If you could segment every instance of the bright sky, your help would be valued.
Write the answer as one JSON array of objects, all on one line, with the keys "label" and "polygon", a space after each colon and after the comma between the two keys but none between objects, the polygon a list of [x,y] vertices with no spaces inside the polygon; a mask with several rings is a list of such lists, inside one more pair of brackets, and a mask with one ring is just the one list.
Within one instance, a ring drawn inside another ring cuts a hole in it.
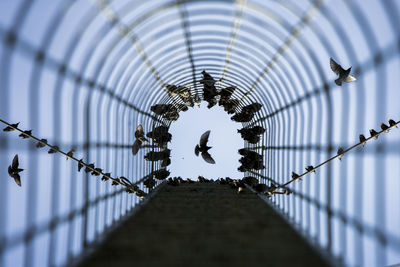
[{"label": "bright sky", "polygon": [[[236,170],[240,164],[238,161],[240,157],[238,153],[238,149],[242,148],[244,143],[243,140],[236,130],[242,128],[241,124],[230,120],[231,115],[226,113],[223,108],[217,105],[210,109],[207,109],[207,102],[202,102],[200,107],[189,108],[188,112],[181,112],[179,120],[171,124],[170,131],[173,137],[169,147],[171,150],[171,159],[172,163],[169,167],[172,176],[179,176],[186,178],[197,179],[197,175],[202,175],[207,178],[217,179],[220,177],[242,178],[244,174]],[[197,157],[194,153],[194,148],[199,142],[200,137],[206,130],[211,130],[208,145],[212,147],[209,152],[216,162],[216,164],[210,164],[205,162],[201,156]]]}]

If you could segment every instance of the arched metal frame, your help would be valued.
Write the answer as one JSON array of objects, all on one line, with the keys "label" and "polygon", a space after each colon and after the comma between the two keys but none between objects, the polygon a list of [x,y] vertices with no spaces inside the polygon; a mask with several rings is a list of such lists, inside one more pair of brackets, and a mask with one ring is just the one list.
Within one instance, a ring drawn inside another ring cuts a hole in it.
[{"label": "arched metal frame", "polygon": [[[338,146],[347,147],[358,141],[358,135],[392,117],[399,121],[400,110],[398,100],[400,34],[399,29],[399,4],[392,0],[357,2],[239,0],[235,1],[71,1],[38,1],[22,0],[9,2],[1,12],[4,17],[0,22],[0,117],[8,121],[21,121],[22,127],[34,129],[34,134],[64,148],[76,147],[79,155],[116,176],[125,176],[135,183],[160,166],[143,161],[143,155],[151,150],[151,146],[144,146],[135,157],[130,151],[136,125],[141,123],[147,132],[159,124],[169,126],[170,122],[151,113],[149,108],[156,103],[183,103],[179,98],[168,96],[165,86],[171,84],[188,86],[193,94],[202,96],[201,71],[205,70],[218,80],[216,87],[237,86],[234,97],[241,100],[240,108],[254,102],[262,103],[263,107],[253,120],[243,126],[261,125],[267,129],[261,144],[244,146],[264,155],[266,170],[244,173],[259,178],[260,182],[281,184],[289,181],[291,171],[301,172],[306,165],[314,165],[334,155]],[[76,166],[60,157],[48,155],[11,134],[0,134],[0,165],[6,167],[12,155],[18,153],[27,170],[23,188],[16,190],[12,182],[0,188],[0,267],[17,256],[17,265],[33,266],[58,265],[71,261],[106,230],[130,211],[139,202],[138,198],[86,174],[76,172]],[[400,150],[397,134],[385,137],[361,150],[345,156],[346,160],[330,164],[290,187],[293,195],[274,195],[270,200],[310,241],[344,263],[357,266],[390,264],[400,262],[400,226],[398,206],[400,201],[391,188],[398,186]],[[339,87],[334,84],[334,76],[329,67],[329,56],[337,59],[345,66],[352,65],[357,82]]]}]

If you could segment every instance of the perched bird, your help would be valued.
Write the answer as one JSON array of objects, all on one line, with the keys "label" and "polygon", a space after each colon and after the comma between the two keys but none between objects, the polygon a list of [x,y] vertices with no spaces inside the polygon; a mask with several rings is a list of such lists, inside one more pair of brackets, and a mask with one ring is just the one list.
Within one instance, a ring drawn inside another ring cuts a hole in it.
[{"label": "perched bird", "polygon": [[[67,156],[71,157],[73,157],[73,155],[75,151],[75,150],[73,147],[67,154]],[[68,161],[68,157],[66,158]]]},{"label": "perched bird", "polygon": [[103,175],[101,179],[102,181],[106,181],[110,179],[108,178],[111,177],[111,173],[107,173],[103,174]]},{"label": "perched bird", "polygon": [[16,127],[17,128],[18,128],[19,122],[15,124],[11,124],[11,126],[8,126],[3,129],[3,131],[7,132],[14,131]]},{"label": "perched bird", "polygon": [[245,184],[247,184],[251,186],[256,186],[258,183],[258,179],[254,177],[249,176],[245,176],[247,177],[242,178],[242,182]]},{"label": "perched bird", "polygon": [[48,153],[50,154],[54,154],[54,153],[58,152],[59,148],[58,146],[53,146],[49,149]]},{"label": "perched bird", "polygon": [[352,82],[356,80],[356,78],[350,74],[351,70],[351,67],[346,70],[345,70],[336,62],[331,58],[330,59],[330,66],[333,72],[339,76],[338,79],[335,80],[335,83],[339,86],[343,85],[342,84],[342,82],[348,82],[346,83]]},{"label": "perched bird", "polygon": [[366,137],[362,134],[359,135],[359,140],[362,145],[365,146],[366,142]]},{"label": "perched bird", "polygon": [[389,126],[388,127],[385,123],[381,123],[380,127],[381,127],[382,130],[386,133],[388,133],[390,129]]},{"label": "perched bird", "polygon": [[23,138],[24,139],[29,138],[32,133],[32,130],[25,130],[27,131],[23,131],[20,135],[19,133],[19,137]]},{"label": "perched bird", "polygon": [[342,158],[344,154],[342,153],[344,153],[344,149],[341,147],[339,147],[337,152],[338,158],[340,161],[341,159]]},{"label": "perched bird", "polygon": [[23,171],[25,169],[20,169],[19,166],[18,154],[16,154],[13,159],[12,163],[9,167],[8,165],[8,173],[10,177],[12,177],[18,186],[21,186],[21,181],[20,177],[19,172]]},{"label": "perched bird", "polygon": [[41,139],[36,145],[37,148],[41,148],[46,146],[47,142],[47,139]]},{"label": "perched bird", "polygon": [[297,180],[298,180],[300,176],[296,173],[292,171],[291,175],[292,179]]},{"label": "perched bird", "polygon": [[141,124],[139,124],[136,129],[135,134],[135,141],[133,145],[132,150],[133,155],[136,155],[138,152],[140,147],[143,142],[149,142],[147,138],[146,140],[144,133],[143,128]]},{"label": "perched bird", "polygon": [[83,161],[83,159],[80,159],[78,162],[78,172],[80,172],[80,171],[84,166],[85,165]]},{"label": "perched bird", "polygon": [[88,173],[95,169],[95,168],[94,164],[87,164],[85,170],[83,170],[87,173]]},{"label": "perched bird", "polygon": [[215,164],[215,162],[214,160],[208,152],[208,150],[212,147],[208,147],[207,144],[210,132],[210,130],[209,130],[202,134],[202,135],[200,139],[200,146],[196,144],[195,151],[196,156],[198,156],[200,152],[203,158],[206,162],[211,164]]},{"label": "perched bird", "polygon": [[102,172],[102,169],[100,168],[95,168],[92,172],[91,174],[95,176],[99,176]]},{"label": "perched bird", "polygon": [[314,172],[315,174],[315,170],[313,166],[312,165],[308,165],[310,166],[305,167],[306,171],[309,172]]},{"label": "perched bird", "polygon": [[111,185],[115,186],[121,184],[120,180],[118,179],[120,178],[113,178],[112,180],[112,184]]},{"label": "perched bird", "polygon": [[395,121],[393,119],[389,119],[389,122],[388,120],[390,127],[396,126],[394,127],[398,128]]},{"label": "perched bird", "polygon": [[369,131],[371,136],[372,137],[376,140],[377,139],[379,135],[378,132],[377,133],[374,129],[370,129]]}]

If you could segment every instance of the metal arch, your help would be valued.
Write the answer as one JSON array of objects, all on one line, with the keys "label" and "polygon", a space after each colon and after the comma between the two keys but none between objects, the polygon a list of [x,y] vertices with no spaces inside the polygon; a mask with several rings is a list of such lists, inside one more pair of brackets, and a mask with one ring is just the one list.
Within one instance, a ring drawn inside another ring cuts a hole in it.
[{"label": "metal arch", "polygon": [[[309,127],[328,125],[334,128],[333,117],[342,123],[340,144],[351,144],[354,137],[350,136],[352,125],[345,119],[350,106],[354,104],[357,116],[362,117],[368,95],[362,91],[367,84],[362,77],[373,72],[383,77],[382,98],[390,91],[387,64],[399,55],[398,42],[400,38],[397,26],[398,18],[393,0],[377,3],[383,8],[396,41],[383,48],[377,46],[374,25],[362,27],[367,17],[356,3],[346,2],[346,7],[360,29],[371,56],[359,63],[352,41],[342,22],[334,16],[328,4],[319,7],[319,16],[331,26],[346,48],[345,55],[354,65],[353,69],[360,79],[355,85],[359,92],[356,100],[351,92],[333,86],[333,81],[326,77],[325,62],[313,50],[313,44],[301,36],[298,26],[305,27],[324,48],[327,54],[335,56],[336,49],[329,44],[329,38],[319,25],[310,20],[297,3],[286,1],[275,3],[293,15],[298,24],[280,18],[278,11],[261,1],[249,1],[232,9],[232,1],[219,1],[218,10],[211,12],[220,28],[212,32],[193,29],[207,22],[200,16],[207,13],[208,7],[202,5],[192,12],[191,8],[201,1],[173,1],[131,2],[121,6],[114,0],[115,15],[92,35],[97,37],[81,46],[79,37],[90,31],[90,25],[103,16],[93,8],[83,24],[70,35],[67,53],[61,62],[51,56],[46,48],[58,29],[57,25],[76,3],[61,2],[72,7],[58,9],[54,22],[49,25],[47,37],[41,40],[42,46],[38,47],[23,39],[20,31],[33,3],[26,1],[22,4],[13,26],[7,29],[0,25],[1,47],[11,53],[3,55],[0,93],[3,104],[0,108],[2,116],[10,110],[8,99],[8,79],[12,71],[7,68],[15,55],[23,55],[34,67],[31,78],[30,124],[38,125],[37,110],[41,102],[35,92],[41,92],[39,85],[45,71],[51,71],[56,74],[59,86],[53,102],[55,140],[61,132],[63,111],[57,108],[66,89],[66,83],[73,82],[73,118],[78,122],[70,129],[75,141],[82,133],[79,127],[82,116],[77,113],[81,100],[87,101],[87,121],[91,121],[95,127],[87,127],[87,141],[69,143],[62,140],[67,145],[77,145],[98,161],[105,161],[108,167],[137,181],[155,167],[130,155],[128,149],[133,138],[132,127],[141,122],[146,129],[151,129],[154,121],[169,126],[170,122],[149,112],[150,106],[156,103],[181,103],[180,99],[171,97],[162,89],[165,84],[187,85],[193,94],[201,94],[198,82],[202,68],[221,79],[217,87],[236,85],[240,88],[233,95],[241,99],[254,80],[259,82],[254,90],[237,109],[255,101],[263,103],[264,107],[254,120],[244,126],[260,124],[269,131],[261,145],[244,145],[265,155],[266,171],[245,173],[259,177],[261,181],[282,183],[290,179],[287,174],[292,170],[296,171],[313,158],[322,159],[330,154],[337,144],[337,139],[319,132],[315,136],[310,129],[302,130],[300,126]],[[324,182],[318,179],[312,183],[307,181],[292,186],[293,196],[273,196],[272,202],[296,222],[302,222],[302,230],[309,233],[309,237],[316,237],[310,232],[327,227],[328,252],[333,253],[332,222],[340,220],[340,244],[346,247],[348,236],[343,229],[350,228],[358,234],[355,252],[361,266],[366,253],[360,240],[365,236],[371,238],[378,249],[376,263],[385,262],[384,252],[399,247],[399,241],[384,229],[385,212],[376,218],[379,226],[372,226],[351,214],[347,214],[345,208],[351,203],[345,198],[339,210],[328,201],[335,185],[326,185],[325,191],[317,192]],[[43,233],[54,233],[64,221],[73,229],[76,217],[87,214],[89,209],[94,210],[95,218],[99,218],[100,202],[106,202],[105,213],[113,212],[113,218],[119,217],[137,202],[136,198],[129,198],[109,186],[89,185],[85,206],[71,212],[67,217],[57,216],[57,193],[59,180],[53,180],[53,220],[42,225],[34,225],[15,235],[3,236],[4,221],[0,218],[0,258],[12,248],[22,244],[27,247],[24,258],[26,266],[32,255],[32,240]],[[157,24],[159,16],[164,16],[164,7],[176,10],[177,15],[168,25],[156,27],[139,36],[144,39],[161,36],[151,44],[143,42],[149,50],[131,47],[139,39],[126,37],[137,28]],[[338,93],[344,100],[344,112],[337,118],[334,107],[326,109],[331,94]],[[78,72],[69,66],[68,61],[83,47],[84,60]],[[361,167],[366,164],[362,153],[355,153],[358,184],[366,174]],[[52,234],[52,245],[49,251],[49,263],[54,263],[58,237]],[[279,28],[270,22],[268,30],[253,22],[258,19],[282,23]],[[377,116],[386,116],[383,108],[387,105],[378,99],[375,104]],[[51,165],[54,176],[62,176],[59,160],[55,159]],[[274,61],[274,67],[259,79],[254,73],[262,69],[263,61],[265,70]],[[356,210],[362,207],[363,192],[353,192],[358,202],[354,204]],[[345,197],[349,190],[345,181],[340,180],[340,196]],[[31,208],[27,215],[34,223],[35,201],[29,201]],[[334,180],[338,177],[331,167],[321,171]],[[365,130],[365,120],[357,120],[355,128],[359,131]],[[349,166],[343,161],[340,176],[349,175]],[[29,188],[29,200],[37,199],[35,186]],[[383,167],[388,160],[384,153],[376,165]],[[249,5],[260,7],[264,12],[249,12]],[[29,169],[35,170],[35,158],[29,156]],[[385,189],[382,184],[376,183],[377,190],[383,194]],[[291,53],[281,53],[289,42]],[[0,215],[6,214],[6,207],[0,204]],[[112,30],[119,29],[121,36],[112,36]],[[7,137],[2,148],[9,151]],[[6,188],[0,194],[4,199],[8,194]],[[311,121],[313,112],[317,112],[316,121]],[[383,148],[376,146],[375,151],[380,154]],[[229,34],[223,36],[217,34],[226,30]],[[329,218],[322,222],[320,213]],[[1,162],[6,162],[6,157],[1,153]],[[96,220],[96,230],[103,224]],[[266,39],[254,38],[259,33]],[[108,121],[115,121],[110,130]],[[107,225],[108,219],[105,215],[103,225]],[[142,152],[149,151],[150,147],[144,147]],[[304,76],[303,69],[312,76]],[[71,199],[77,194],[71,190]],[[89,238],[83,232],[82,240]],[[323,2],[313,1],[314,6]],[[348,255],[343,253],[344,263]],[[74,174],[69,178],[77,181]],[[386,204],[381,197],[380,205]],[[70,208],[76,204],[71,200]],[[173,48],[177,45],[183,45],[178,49]],[[390,143],[383,140],[383,146]],[[70,251],[73,245],[66,245]],[[172,30],[167,36],[166,29]],[[312,214],[317,208],[317,215]]]}]

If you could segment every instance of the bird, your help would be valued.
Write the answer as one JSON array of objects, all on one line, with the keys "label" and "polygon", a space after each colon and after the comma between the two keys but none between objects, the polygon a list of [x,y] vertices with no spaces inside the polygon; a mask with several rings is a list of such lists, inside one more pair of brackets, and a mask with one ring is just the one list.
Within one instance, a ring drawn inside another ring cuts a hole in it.
[{"label": "bird", "polygon": [[362,134],[359,135],[359,140],[362,145],[365,146],[366,142],[366,137]]},{"label": "bird", "polygon": [[299,178],[300,176],[298,174],[292,171],[291,176],[293,180],[297,180],[301,178]]},{"label": "bird", "polygon": [[75,150],[73,147],[67,154],[68,157],[65,159],[69,160],[68,159],[69,156],[70,157],[72,158],[75,151]]},{"label": "bird", "polygon": [[351,67],[346,70],[345,70],[336,62],[331,58],[330,59],[330,66],[333,72],[335,73],[339,76],[338,79],[335,80],[335,83],[339,86],[341,86],[343,81],[348,83],[351,82],[356,81],[356,78],[350,74],[351,68]]},{"label": "bird", "polygon": [[25,130],[27,131],[23,131],[20,135],[19,133],[19,137],[23,138],[24,139],[29,138],[32,133],[32,130]]},{"label": "bird", "polygon": [[344,149],[341,147],[339,147],[337,152],[338,158],[340,161],[341,159],[342,158],[344,154],[342,153],[344,153]]},{"label": "bird", "polygon": [[382,130],[386,133],[388,133],[390,129],[389,126],[388,127],[385,123],[381,123],[380,127],[381,127]]},{"label": "bird", "polygon": [[194,101],[195,105],[199,106],[200,108],[201,100],[201,99],[199,95],[197,93],[194,98]]},{"label": "bird", "polygon": [[374,129],[370,129],[369,131],[371,136],[372,137],[376,140],[377,139],[379,135],[378,132],[377,133]]},{"label": "bird", "polygon": [[315,170],[313,166],[311,165],[307,166],[305,168],[307,172],[314,172],[315,174]]},{"label": "bird", "polygon": [[12,124],[11,125],[4,128],[3,131],[7,132],[14,131],[16,127],[17,128],[18,128],[19,122],[18,123]]},{"label": "bird", "polygon": [[36,145],[37,148],[41,148],[46,146],[47,144],[47,139],[41,139]]},{"label": "bird", "polygon": [[85,165],[83,161],[83,159],[80,159],[78,162],[78,172],[80,172],[80,171],[84,166]]},{"label": "bird", "polygon": [[141,124],[139,124],[136,129],[135,134],[135,141],[133,145],[132,150],[133,155],[136,155],[138,152],[140,147],[143,142],[149,142],[147,138],[146,140],[144,133],[143,128]]},{"label": "bird", "polygon": [[50,154],[54,154],[54,153],[58,152],[59,148],[58,146],[53,146],[49,149],[48,153]]},{"label": "bird", "polygon": [[111,173],[104,173],[101,179],[102,181],[106,181],[110,179],[108,178],[111,177]]},{"label": "bird", "polygon": [[92,172],[95,168],[94,164],[86,164],[86,167],[84,171],[87,173]]},{"label": "bird", "polygon": [[397,124],[393,119],[389,119],[388,121],[390,126],[391,127],[396,126],[394,127],[398,128],[396,124]]},{"label": "bird", "polygon": [[23,171],[25,169],[20,169],[19,166],[18,154],[16,154],[13,159],[12,164],[8,166],[8,173],[10,177],[12,177],[18,186],[21,186],[21,181],[19,173]]},{"label": "bird", "polygon": [[208,147],[207,144],[210,133],[210,130],[209,130],[202,134],[202,135],[200,139],[200,146],[196,144],[195,151],[196,156],[198,156],[200,152],[203,158],[206,162],[211,164],[215,164],[215,161],[208,152],[208,150],[212,147]]},{"label": "bird", "polygon": [[100,168],[95,168],[92,172],[91,174],[95,176],[97,176],[101,175],[102,171],[102,169]]}]

